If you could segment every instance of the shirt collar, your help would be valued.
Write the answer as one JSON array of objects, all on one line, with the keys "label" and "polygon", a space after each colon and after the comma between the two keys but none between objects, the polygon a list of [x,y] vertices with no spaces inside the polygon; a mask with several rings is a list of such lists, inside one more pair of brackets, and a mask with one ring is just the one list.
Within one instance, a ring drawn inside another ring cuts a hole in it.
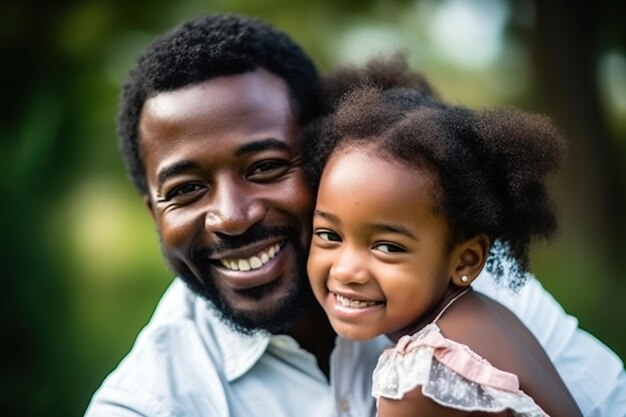
[{"label": "shirt collar", "polygon": [[259,331],[249,335],[241,333],[233,329],[221,319],[212,304],[199,298],[204,305],[204,311],[206,311],[206,320],[211,329],[212,337],[207,335],[215,340],[221,352],[223,369],[226,378],[230,382],[240,377],[251,369],[261,357],[267,349],[272,337],[271,333],[264,331]]}]

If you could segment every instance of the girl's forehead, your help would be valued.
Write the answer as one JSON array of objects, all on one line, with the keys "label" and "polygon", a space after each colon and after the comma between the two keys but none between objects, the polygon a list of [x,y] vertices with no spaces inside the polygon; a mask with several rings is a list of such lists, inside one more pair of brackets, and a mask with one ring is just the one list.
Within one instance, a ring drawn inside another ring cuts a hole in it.
[{"label": "girl's forehead", "polygon": [[356,146],[339,149],[331,155],[324,169],[319,188],[331,187],[335,190],[366,186],[373,188],[377,186],[392,187],[401,187],[408,192],[417,188],[422,189],[426,187],[430,192],[436,184],[436,178],[432,171],[418,165],[412,165],[399,158],[395,158],[387,152],[380,152],[375,148],[371,146],[360,147]]},{"label": "girl's forehead", "polygon": [[362,146],[354,145],[338,148],[330,157],[323,171],[319,186],[318,196],[337,198],[349,198],[357,193],[376,193],[388,199],[393,199],[395,204],[406,204],[409,200],[416,201],[434,212],[439,212],[442,195],[442,189],[439,179],[434,170],[424,163],[411,164],[405,159],[394,156],[390,151],[383,151],[378,147],[368,144]]},{"label": "girl's forehead", "polygon": [[328,169],[331,162],[335,165],[337,160],[350,159],[366,159],[383,162],[379,167],[378,164],[372,164],[371,169],[384,169],[386,165],[398,167],[408,175],[416,175],[423,179],[426,178],[431,181],[433,186],[437,186],[438,177],[436,171],[432,165],[427,162],[425,158],[417,154],[411,161],[404,155],[400,155],[401,150],[392,150],[382,145],[382,142],[370,141],[355,141],[353,140],[342,143],[333,151],[329,157],[324,170]]},{"label": "girl's forehead", "polygon": [[383,225],[402,225],[403,229],[409,230],[413,236],[423,235],[425,231],[437,229],[437,235],[447,233],[447,222],[436,209],[438,205],[431,175],[388,159],[356,148],[352,150],[338,153],[330,159],[322,177],[316,203],[316,213],[322,213],[324,218],[332,218],[334,222],[346,230],[359,231],[359,235],[366,236],[368,230],[372,233],[382,230],[394,229]]}]

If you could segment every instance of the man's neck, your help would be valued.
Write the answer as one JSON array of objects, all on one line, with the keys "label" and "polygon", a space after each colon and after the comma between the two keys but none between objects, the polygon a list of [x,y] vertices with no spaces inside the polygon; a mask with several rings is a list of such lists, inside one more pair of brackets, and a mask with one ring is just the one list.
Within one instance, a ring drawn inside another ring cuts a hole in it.
[{"label": "man's neck", "polygon": [[329,377],[330,355],[335,345],[336,334],[332,328],[322,308],[316,303],[312,303],[312,306],[306,310],[294,324],[288,334],[295,338],[301,347],[312,353],[317,359],[318,365],[327,377]]}]

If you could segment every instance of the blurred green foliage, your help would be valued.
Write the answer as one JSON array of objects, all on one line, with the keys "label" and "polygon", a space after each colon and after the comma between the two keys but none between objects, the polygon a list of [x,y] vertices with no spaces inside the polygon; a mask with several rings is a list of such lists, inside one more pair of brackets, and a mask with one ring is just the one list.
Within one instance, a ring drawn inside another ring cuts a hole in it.
[{"label": "blurred green foliage", "polygon": [[0,380],[0,413],[4,416],[81,416],[95,388],[130,348],[171,277],[160,255],[156,233],[142,202],[127,181],[117,149],[114,121],[120,84],[138,52],[155,36],[183,20],[205,12],[235,12],[261,17],[289,33],[312,55],[321,70],[400,47],[409,51],[413,67],[423,70],[444,98],[472,106],[509,104],[552,115],[571,141],[567,170],[555,185],[563,231],[554,244],[538,246],[534,254],[534,272],[567,310],[579,318],[582,327],[594,333],[623,358],[626,354],[626,315],[623,310],[626,231],[624,227],[626,146],[626,58],[623,7],[608,1],[576,6],[567,2],[545,2],[483,0],[472,2],[453,0],[374,1],[196,0],[136,2],[64,0],[53,2],[3,2],[0,17],[0,44],[3,51],[0,160],[5,172],[0,183],[6,199],[2,206],[2,311],[5,361]]}]

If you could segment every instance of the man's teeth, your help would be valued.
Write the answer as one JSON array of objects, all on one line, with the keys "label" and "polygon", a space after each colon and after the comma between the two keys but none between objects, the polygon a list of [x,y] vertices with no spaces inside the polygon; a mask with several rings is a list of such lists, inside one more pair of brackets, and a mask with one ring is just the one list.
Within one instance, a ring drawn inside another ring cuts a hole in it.
[{"label": "man's teeth", "polygon": [[235,271],[248,271],[258,269],[271,260],[281,249],[280,243],[273,245],[267,249],[249,258],[229,259],[221,259],[220,262],[227,269]]},{"label": "man's teeth", "polygon": [[344,297],[338,294],[335,294],[336,299],[340,305],[347,307],[354,308],[363,308],[371,306],[378,304],[378,301],[367,301],[355,300]]}]

